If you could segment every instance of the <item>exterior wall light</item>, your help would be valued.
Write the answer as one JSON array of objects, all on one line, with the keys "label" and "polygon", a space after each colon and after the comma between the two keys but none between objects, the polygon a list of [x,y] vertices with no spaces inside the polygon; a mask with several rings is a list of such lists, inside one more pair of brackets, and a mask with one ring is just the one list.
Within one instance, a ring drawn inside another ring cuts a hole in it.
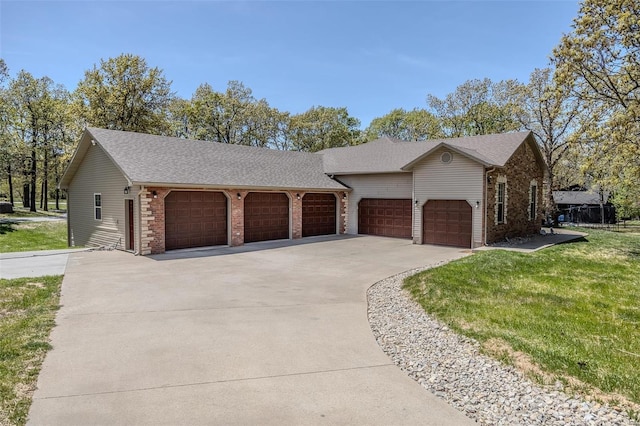
[{"label": "exterior wall light", "polygon": [[157,191],[153,190],[155,191],[152,191],[153,198],[156,199],[158,198],[158,194]]},{"label": "exterior wall light", "polygon": [[240,193],[235,194],[237,195],[237,199],[240,200],[242,199],[242,197]]},{"label": "exterior wall light", "polygon": [[125,195],[129,194],[130,188],[131,187],[127,186],[124,189],[124,193]]},{"label": "exterior wall light", "polygon": [[478,201],[476,201],[475,207],[478,208],[480,207],[480,202]]},{"label": "exterior wall light", "polygon": [[417,198],[414,202],[414,206],[416,206],[417,207],[419,203],[419,201]]},{"label": "exterior wall light", "polygon": [[301,198],[300,194],[298,192],[296,195],[297,200],[300,200]]}]

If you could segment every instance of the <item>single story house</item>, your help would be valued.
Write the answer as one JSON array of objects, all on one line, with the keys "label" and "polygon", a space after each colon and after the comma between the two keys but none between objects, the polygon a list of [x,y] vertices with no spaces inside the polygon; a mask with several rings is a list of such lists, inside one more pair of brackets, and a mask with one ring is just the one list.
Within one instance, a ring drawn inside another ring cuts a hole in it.
[{"label": "single story house", "polygon": [[473,248],[509,237],[536,233],[540,230],[542,184],[546,170],[539,148],[530,132],[410,142],[385,137],[362,145],[329,149],[315,153],[283,151],[87,127],[60,184],[68,193],[68,237],[70,245],[106,246],[145,255],[183,248],[222,245],[236,246],[251,242],[335,234],[365,234],[412,239],[415,244],[436,244]]},{"label": "single story house", "polygon": [[[558,222],[587,223],[616,223],[616,215],[615,208],[609,201],[609,191],[598,192],[591,190],[578,189],[574,190],[553,191],[552,196],[557,209],[559,212]],[[602,219],[604,214],[604,222]]]}]

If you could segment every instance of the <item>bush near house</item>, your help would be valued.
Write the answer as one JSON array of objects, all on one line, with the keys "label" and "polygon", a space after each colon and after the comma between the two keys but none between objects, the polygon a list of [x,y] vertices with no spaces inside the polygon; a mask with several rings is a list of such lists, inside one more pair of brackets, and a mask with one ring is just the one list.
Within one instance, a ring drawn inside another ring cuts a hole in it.
[{"label": "bush near house", "polygon": [[524,355],[531,362],[533,379],[549,383],[559,380],[575,390],[588,388],[587,393],[606,401],[640,403],[640,305],[640,233],[621,233],[589,229],[589,236],[576,242],[559,245],[530,254],[498,250],[486,251],[416,275],[407,279],[404,285],[427,312],[446,323],[458,332],[476,339],[482,344],[484,351],[513,364]]}]

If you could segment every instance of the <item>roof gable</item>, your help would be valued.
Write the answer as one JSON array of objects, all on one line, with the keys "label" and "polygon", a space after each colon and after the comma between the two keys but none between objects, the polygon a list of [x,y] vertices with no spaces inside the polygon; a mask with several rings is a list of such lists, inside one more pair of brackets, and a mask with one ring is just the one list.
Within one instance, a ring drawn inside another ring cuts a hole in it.
[{"label": "roof gable", "polygon": [[410,171],[415,165],[441,147],[445,147],[454,151],[488,167],[503,167],[516,151],[525,141],[532,140],[537,159],[543,160],[531,132],[515,132],[512,133],[410,142],[406,142],[386,137],[360,145],[349,147],[328,149],[319,152],[323,157],[325,173],[333,174],[389,173],[394,172]]},{"label": "roof gable", "polygon": [[76,163],[81,161],[89,143],[93,141],[103,149],[132,184],[151,185],[178,185],[230,187],[310,189],[348,189],[324,174],[321,157],[315,154],[299,152],[279,151],[270,149],[192,140],[138,133],[91,128],[87,128],[76,153],[62,181],[61,186],[67,186],[77,169]]}]

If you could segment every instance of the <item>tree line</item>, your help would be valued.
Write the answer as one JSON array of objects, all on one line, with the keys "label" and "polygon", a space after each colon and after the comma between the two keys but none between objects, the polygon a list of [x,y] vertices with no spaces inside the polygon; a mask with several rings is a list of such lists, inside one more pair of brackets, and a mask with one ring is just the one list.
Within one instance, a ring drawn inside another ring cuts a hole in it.
[{"label": "tree line", "polygon": [[496,82],[486,78],[468,80],[442,99],[428,93],[424,107],[408,110],[397,108],[374,120],[362,131],[359,119],[350,115],[346,107],[313,106],[303,113],[292,114],[269,105],[266,99],[257,99],[241,81],[230,81],[224,90],[217,90],[209,83],[200,84],[189,100],[176,96],[162,70],[148,65],[143,58],[129,54],[103,60],[86,71],[74,91],[70,92],[47,77],[35,77],[23,70],[11,78],[4,60],[0,59],[0,154],[2,185],[13,204],[14,192],[20,193],[24,205],[35,211],[37,205],[46,210],[48,197],[60,197],[55,188],[83,128],[90,126],[277,149],[315,152],[323,149],[364,143],[385,135],[411,141],[527,130],[534,133],[550,172],[545,185],[545,205],[548,212],[554,209],[551,191],[574,184],[596,187],[614,193],[614,202],[623,216],[640,215],[640,12],[638,3],[625,0],[584,0],[570,33],[564,35],[553,52],[549,68],[533,70],[528,81],[507,80]]}]

